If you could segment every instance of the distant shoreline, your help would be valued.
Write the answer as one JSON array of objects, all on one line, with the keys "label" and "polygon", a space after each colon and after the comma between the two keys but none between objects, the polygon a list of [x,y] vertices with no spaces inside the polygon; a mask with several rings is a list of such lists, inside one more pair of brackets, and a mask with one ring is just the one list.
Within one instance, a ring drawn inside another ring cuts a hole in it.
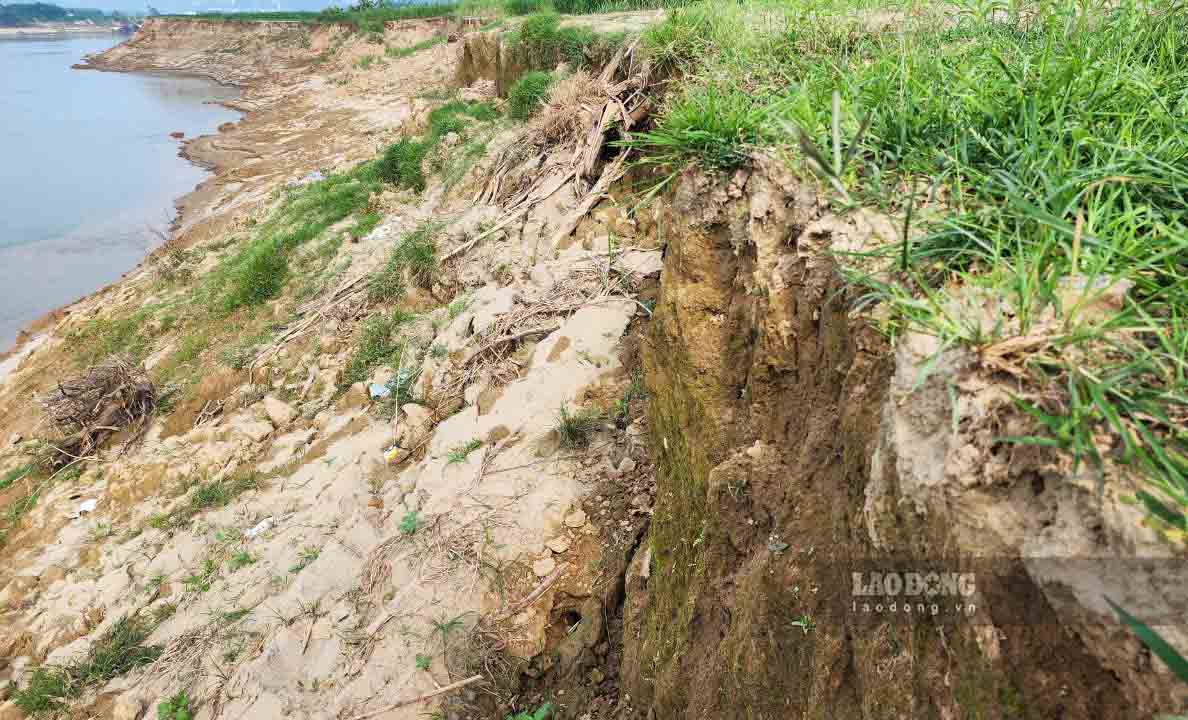
[{"label": "distant shoreline", "polygon": [[0,40],[33,37],[45,37],[87,35],[116,35],[123,34],[117,29],[108,27],[90,26],[45,25],[44,26],[8,27],[0,28]]},{"label": "distant shoreline", "polygon": [[[126,280],[128,274],[140,268],[157,248],[152,248],[139,262],[122,273],[120,277],[75,299],[52,308],[20,327],[13,338],[0,337],[0,370],[7,370],[5,364],[22,353],[23,349],[55,323],[59,321],[77,304]],[[190,164],[203,170],[210,175],[216,175],[220,165],[218,152],[195,143],[218,136],[220,130],[216,128],[210,132],[196,135],[183,141],[177,155]],[[156,70],[124,69],[109,67],[91,62],[94,55],[84,56],[83,62],[71,65],[71,69],[184,78],[198,78],[223,86],[241,87],[234,83],[224,82],[208,75],[163,69]],[[87,29],[89,30],[18,35],[4,32],[11,30],[26,30],[30,28],[0,28],[0,41],[22,37],[40,37],[121,34],[114,30]],[[196,193],[208,177],[192,188],[173,198],[173,215],[168,231],[170,235],[178,228],[186,211],[185,200]],[[236,106],[234,100],[224,101],[209,101],[239,113],[238,123],[248,113],[248,109]],[[0,381],[5,373],[0,371]]]}]

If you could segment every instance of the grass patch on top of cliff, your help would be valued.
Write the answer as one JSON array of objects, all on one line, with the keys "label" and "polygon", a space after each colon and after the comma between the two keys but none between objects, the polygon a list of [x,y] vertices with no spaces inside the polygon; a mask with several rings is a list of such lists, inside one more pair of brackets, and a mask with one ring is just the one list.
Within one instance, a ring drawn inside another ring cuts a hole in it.
[{"label": "grass patch on top of cliff", "polygon": [[234,13],[212,12],[189,15],[169,15],[178,19],[249,23],[274,21],[314,24],[339,24],[356,31],[382,34],[385,23],[413,19],[451,16],[456,8],[456,3],[436,3],[430,2],[418,3],[388,4],[364,0],[349,8],[331,7],[319,12],[286,11],[266,12],[242,12]]},{"label": "grass patch on top of cliff", "polygon": [[1099,473],[1108,461],[1142,469],[1151,485],[1138,495],[1156,529],[1183,539],[1188,531],[1188,285],[1183,267],[1188,254],[1188,174],[1183,159],[1188,156],[1188,17],[1178,8],[1155,8],[1127,0],[1100,11],[1062,0],[996,13],[972,4],[955,17],[906,16],[886,29],[859,16],[830,17],[810,2],[755,2],[739,5],[701,4],[675,11],[643,37],[654,61],[680,73],[651,129],[629,141],[648,161],[676,168],[692,162],[717,172],[744,166],[755,152],[781,153],[822,180],[842,204],[874,205],[899,215],[904,228],[912,223],[907,208],[927,203],[932,212],[917,214],[910,243],[896,237],[863,258],[849,279],[866,290],[863,306],[878,303],[891,310],[882,326],[893,336],[910,329],[937,337],[941,348],[968,347],[1019,387],[1019,404],[1036,422],[1033,434],[1010,441],[1058,447]]},{"label": "grass patch on top of cliff", "polygon": [[554,12],[540,12],[529,16],[515,29],[507,33],[505,40],[507,51],[513,55],[515,60],[531,70],[552,70],[564,61],[571,69],[599,67],[607,61],[626,37],[621,33],[599,33],[591,28],[580,25],[562,26],[562,17]]}]

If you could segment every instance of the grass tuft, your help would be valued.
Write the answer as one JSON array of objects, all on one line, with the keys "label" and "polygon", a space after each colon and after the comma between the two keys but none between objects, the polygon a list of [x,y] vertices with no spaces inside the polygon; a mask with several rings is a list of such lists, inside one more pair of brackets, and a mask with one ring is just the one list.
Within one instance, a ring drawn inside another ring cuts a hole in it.
[{"label": "grass tuft", "polygon": [[549,90],[553,82],[553,76],[548,72],[534,71],[525,74],[513,85],[508,94],[508,113],[511,118],[519,120],[526,120],[540,107],[547,98]]},{"label": "grass tuft", "polygon": [[597,431],[603,420],[603,414],[595,409],[587,409],[571,412],[564,403],[559,409],[557,417],[557,422],[554,428],[562,448],[573,449],[587,447],[590,442],[590,436]]},{"label": "grass tuft", "polygon": [[464,462],[470,453],[482,446],[483,442],[476,438],[474,438],[469,441],[453,448],[447,453],[447,464],[455,464]]},{"label": "grass tuft", "polygon": [[99,687],[137,667],[151,663],[161,654],[161,648],[144,644],[153,628],[146,620],[132,616],[125,616],[117,621],[95,641],[88,653],[82,658],[62,666],[41,666],[33,671],[26,686],[15,691],[12,698],[15,705],[27,714],[34,717],[53,714],[65,709],[67,703],[90,688]]},{"label": "grass tuft", "polygon": [[340,384],[341,389],[358,382],[364,382],[374,369],[385,363],[397,363],[405,342],[400,336],[398,330],[404,324],[412,320],[413,316],[398,310],[386,315],[376,315],[369,318],[364,322],[360,335],[359,344],[344,370]]}]

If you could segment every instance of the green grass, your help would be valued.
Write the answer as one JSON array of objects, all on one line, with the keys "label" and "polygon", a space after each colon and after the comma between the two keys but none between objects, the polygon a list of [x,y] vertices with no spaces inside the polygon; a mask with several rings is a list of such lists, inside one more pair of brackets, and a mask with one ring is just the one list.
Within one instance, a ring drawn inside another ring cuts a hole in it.
[{"label": "green grass", "polygon": [[229,568],[233,572],[256,562],[256,558],[249,552],[245,551],[239,551],[233,555],[228,561]]},{"label": "green grass", "polygon": [[429,131],[424,138],[403,138],[389,146],[376,164],[376,172],[381,181],[420,192],[427,186],[423,163],[428,154],[435,148],[443,137],[451,132],[463,132],[469,124],[464,118],[471,118],[480,122],[487,122],[499,116],[491,104],[480,102],[466,102],[455,100],[434,109],[429,116]]},{"label": "green grass", "polygon": [[447,312],[448,316],[451,321],[455,319],[463,313],[469,306],[471,301],[469,297],[464,295],[455,298],[447,306]]},{"label": "green grass", "polygon": [[479,439],[475,438],[467,442],[459,445],[448,451],[447,456],[447,464],[455,464],[464,462],[470,453],[482,446],[483,442]]},{"label": "green grass", "polygon": [[83,364],[94,364],[114,354],[120,353],[129,355],[136,360],[142,360],[147,353],[151,340],[147,330],[147,326],[152,316],[152,308],[143,308],[125,316],[110,318],[96,318],[86,322],[78,331],[71,333],[71,344],[77,359]]},{"label": "green grass", "polygon": [[644,10],[660,8],[668,9],[682,7],[690,4],[693,0],[553,0],[552,4],[557,12],[567,14],[593,14]]},{"label": "green grass", "polygon": [[[1123,1],[1104,13],[1056,0],[1036,5],[1033,16],[968,14],[954,27],[926,14],[887,33],[872,33],[806,2],[697,5],[675,11],[643,38],[655,62],[679,70],[683,79],[668,95],[653,128],[629,141],[648,161],[676,168],[691,162],[717,172],[745,164],[758,149],[772,149],[822,177],[841,201],[880,206],[905,218],[915,196],[911,187],[947,198],[946,212],[919,217],[913,242],[896,242],[867,257],[863,272],[848,271],[849,280],[867,291],[861,307],[879,303],[891,310],[881,327],[893,338],[910,329],[939,337],[941,347],[988,348],[1011,338],[1039,338],[1025,351],[1008,358],[1021,385],[1020,407],[1034,418],[1035,432],[1008,441],[1054,446],[1096,469],[1111,461],[1140,469],[1151,484],[1139,497],[1156,529],[1181,540],[1188,529],[1188,382],[1185,262],[1187,255],[1188,129],[1183,122],[1188,84],[1188,16]],[[953,300],[955,293],[999,300],[1010,310],[982,319]],[[1094,295],[1118,283],[1131,287],[1121,307],[1094,317]],[[1078,283],[1097,290],[1073,292]]]},{"label": "green grass", "polygon": [[81,465],[76,465],[69,470],[59,473],[55,476],[47,477],[35,463],[15,468],[4,475],[0,484],[0,490],[6,489],[19,482],[25,481],[27,489],[22,491],[6,506],[0,509],[0,549],[6,545],[10,534],[18,527],[25,515],[35,507],[40,497],[54,480],[58,482],[70,479],[76,479],[81,472]]},{"label": "green grass", "polygon": [[[320,181],[289,190],[279,208],[270,215],[268,220],[253,229],[253,237],[235,253],[225,259],[211,275],[209,292],[215,296],[214,301],[224,314],[243,308],[260,304],[279,295],[290,277],[290,258],[297,249],[319,236],[330,226],[364,209],[372,194],[382,188],[381,176],[374,163],[364,163],[347,172],[333,175]],[[369,221],[366,212],[359,222],[364,225]]]},{"label": "green grass", "polygon": [[533,71],[525,74],[513,85],[508,94],[508,113],[511,118],[519,120],[527,120],[546,100],[554,79],[550,73],[539,71]]},{"label": "green grass", "polygon": [[546,703],[539,707],[533,712],[523,711],[506,717],[506,720],[544,720],[550,716],[552,708],[550,704]]},{"label": "green grass", "polygon": [[420,524],[418,511],[408,511],[403,517],[398,528],[403,535],[414,535],[419,528]]},{"label": "green grass", "polygon": [[193,711],[190,704],[190,698],[185,690],[179,690],[177,693],[166,700],[158,704],[156,710],[157,716],[157,720],[192,720],[193,716]]},{"label": "green grass", "polygon": [[436,36],[427,40],[416,43],[410,46],[400,48],[389,46],[385,47],[385,55],[390,58],[399,59],[407,57],[422,51],[445,43],[447,38],[444,36]]},{"label": "green grass", "polygon": [[166,515],[155,515],[150,517],[149,525],[158,529],[175,529],[187,526],[196,516],[207,510],[225,507],[243,493],[260,488],[261,478],[260,473],[250,472],[234,474],[228,477],[200,484],[191,491],[186,502]]},{"label": "green grass", "polygon": [[564,403],[558,411],[556,424],[554,428],[562,448],[574,449],[588,447],[591,435],[598,430],[604,419],[602,413],[594,409],[584,409],[572,413]]},{"label": "green grass", "polygon": [[[364,322],[360,333],[359,342],[342,375],[340,387],[345,388],[357,382],[366,381],[372,371],[383,364],[396,364],[406,343],[398,331],[402,325],[412,320],[413,316],[397,310],[385,315],[373,315]],[[414,358],[410,357],[406,360],[411,367]]]},{"label": "green grass", "polygon": [[431,146],[426,142],[409,138],[404,138],[389,146],[376,166],[378,175],[383,181],[399,187],[410,188],[418,192],[423,191],[426,186],[426,179],[421,165]]},{"label": "green grass", "polygon": [[209,591],[218,575],[218,565],[212,558],[207,558],[203,562],[200,568],[181,580],[187,592],[196,593],[204,593]]},{"label": "green grass", "polygon": [[442,227],[442,223],[427,221],[402,237],[390,254],[384,266],[372,273],[368,281],[368,298],[376,302],[392,302],[401,299],[409,283],[425,289],[431,287],[438,270],[435,237]]},{"label": "green grass", "polygon": [[527,15],[535,13],[546,12],[552,9],[552,4],[547,0],[505,0],[504,5],[505,12],[509,15],[518,16]]},{"label": "green grass", "polygon": [[527,17],[518,28],[507,35],[506,44],[508,51],[513,54],[518,62],[533,70],[552,70],[563,62],[574,68],[596,68],[606,61],[625,38],[620,34],[600,34],[588,27],[577,25],[561,27],[561,16],[554,12],[540,12]]},{"label": "green grass", "polygon": [[34,669],[26,686],[15,691],[12,696],[13,703],[28,715],[35,717],[53,715],[65,709],[69,701],[80,696],[88,689],[102,686],[116,677],[123,675],[137,667],[151,663],[161,654],[161,648],[144,644],[153,628],[142,618],[125,616],[117,621],[95,641],[88,653],[82,658],[61,666],[42,666]]},{"label": "green grass", "polygon": [[356,224],[348,230],[350,236],[357,241],[364,237],[377,227],[382,220],[382,216],[378,213],[372,212],[363,215],[357,220]]},{"label": "green grass", "polygon": [[0,475],[0,491],[5,490],[10,487],[16,482],[32,475],[37,471],[37,466],[32,463],[27,463],[11,469]]},{"label": "green grass", "polygon": [[364,70],[368,69],[374,64],[380,61],[380,58],[374,55],[368,54],[360,57],[355,61],[354,65],[357,69]]},{"label": "green grass", "polygon": [[309,546],[305,546],[298,554],[297,562],[289,568],[289,572],[293,574],[299,573],[315,561],[320,555],[320,548]]},{"label": "green grass", "polygon": [[192,16],[180,15],[170,17],[229,22],[270,22],[283,21],[310,24],[340,24],[355,31],[374,34],[383,32],[384,23],[403,20],[449,16],[455,11],[456,3],[408,3],[404,4],[361,7],[357,4],[349,9],[334,7],[318,12],[283,11],[275,12],[204,13]]}]

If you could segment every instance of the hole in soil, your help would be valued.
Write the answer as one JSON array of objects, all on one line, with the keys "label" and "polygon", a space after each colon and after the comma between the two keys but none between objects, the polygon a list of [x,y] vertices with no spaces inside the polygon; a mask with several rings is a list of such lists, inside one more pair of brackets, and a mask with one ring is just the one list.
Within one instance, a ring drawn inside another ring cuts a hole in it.
[{"label": "hole in soil", "polygon": [[561,620],[564,624],[567,630],[574,627],[576,625],[582,620],[582,616],[575,610],[570,609],[565,611],[561,614]]}]

